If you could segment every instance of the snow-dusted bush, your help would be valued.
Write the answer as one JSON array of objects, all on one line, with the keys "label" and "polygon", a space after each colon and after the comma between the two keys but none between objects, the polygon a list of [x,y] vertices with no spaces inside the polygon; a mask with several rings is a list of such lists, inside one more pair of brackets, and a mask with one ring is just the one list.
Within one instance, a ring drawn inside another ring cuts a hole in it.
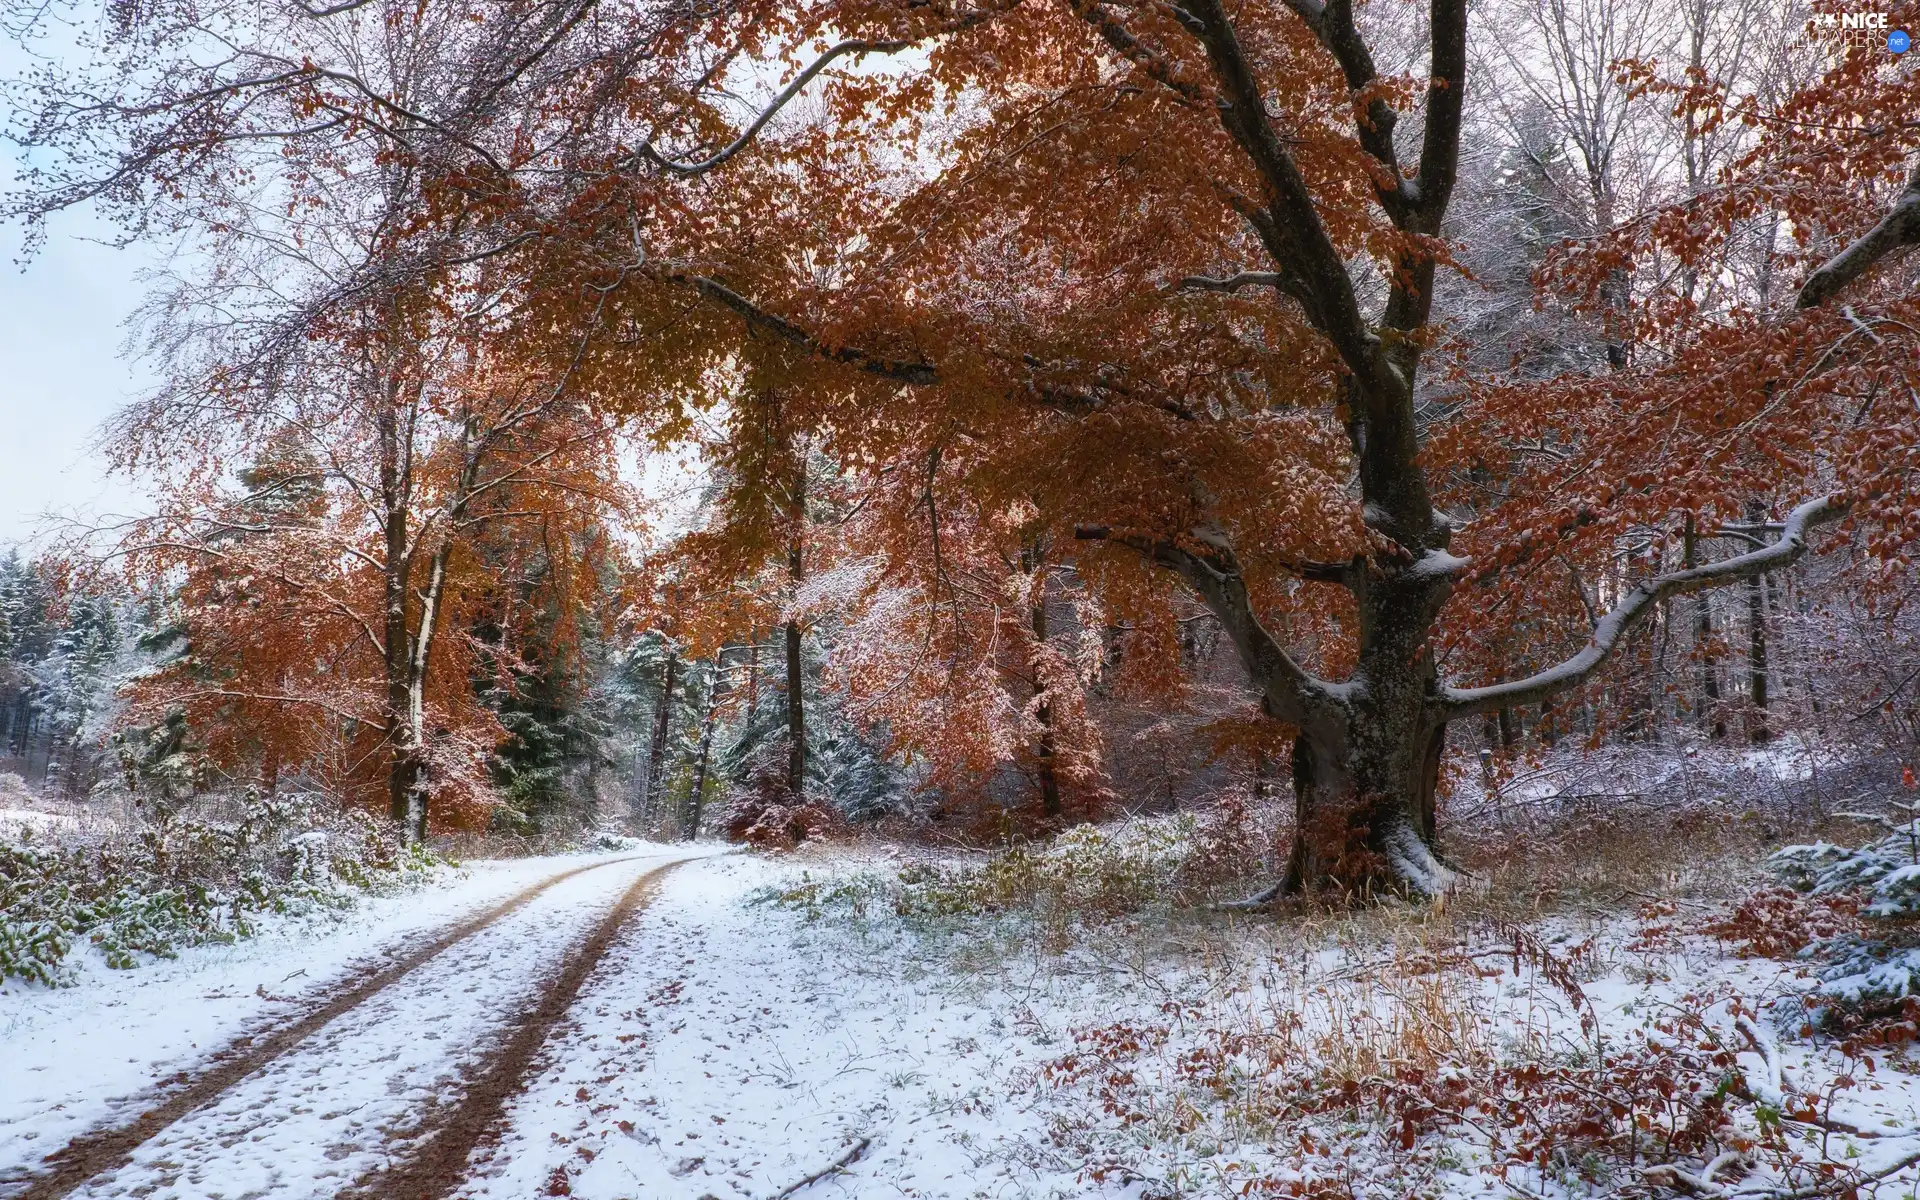
[{"label": "snow-dusted bush", "polygon": [[1017,845],[989,857],[985,862],[952,867],[920,865],[901,872],[897,903],[902,913],[920,915],[981,915],[1032,907],[1083,917],[1113,917],[1169,900],[1183,869],[1196,847],[1197,822],[1189,815],[1162,820],[1139,820],[1111,826],[1076,826],[1046,843]]},{"label": "snow-dusted bush", "polygon": [[250,937],[258,914],[300,912],[351,904],[358,893],[392,889],[422,878],[438,864],[431,854],[415,848],[399,849],[370,818],[358,813],[322,815],[306,798],[248,796],[237,802],[237,812],[222,818],[175,815],[151,827],[107,836],[50,838],[26,832],[0,837],[0,978],[17,977],[54,986],[71,978],[71,956],[81,945],[97,945],[112,968],[133,967],[147,956],[171,957],[180,947]]},{"label": "snow-dusted bush", "polygon": [[1866,1015],[1895,1009],[1910,996],[1920,996],[1920,858],[1920,810],[1900,804],[1907,819],[1901,822],[1870,814],[1845,814],[1879,825],[1882,837],[1853,849],[1822,841],[1785,847],[1769,857],[1768,866],[1789,885],[1813,896],[1857,896],[1869,933],[1828,938],[1808,948],[1807,954],[1822,959],[1814,1002]]},{"label": "snow-dusted bush", "polygon": [[1061,934],[1071,924],[1108,921],[1147,910],[1195,903],[1246,872],[1247,863],[1261,859],[1237,844],[1227,849],[1236,828],[1244,833],[1244,811],[1225,809],[1205,819],[1189,814],[1074,827],[1047,841],[1021,842],[972,860],[912,863],[892,873],[815,878],[809,873],[798,886],[766,891],[758,899],[804,912],[811,920],[834,911],[862,919],[875,908],[915,922],[1022,914],[1037,917],[1046,928]]}]

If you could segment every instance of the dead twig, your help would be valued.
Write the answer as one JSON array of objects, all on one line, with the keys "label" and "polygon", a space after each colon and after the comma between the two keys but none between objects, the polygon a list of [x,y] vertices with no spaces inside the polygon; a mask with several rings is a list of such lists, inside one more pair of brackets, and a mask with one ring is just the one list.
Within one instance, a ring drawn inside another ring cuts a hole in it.
[{"label": "dead twig", "polygon": [[768,1200],[782,1200],[827,1177],[841,1172],[861,1157],[871,1144],[871,1138],[863,1136],[829,1166],[790,1185],[772,1196]]}]

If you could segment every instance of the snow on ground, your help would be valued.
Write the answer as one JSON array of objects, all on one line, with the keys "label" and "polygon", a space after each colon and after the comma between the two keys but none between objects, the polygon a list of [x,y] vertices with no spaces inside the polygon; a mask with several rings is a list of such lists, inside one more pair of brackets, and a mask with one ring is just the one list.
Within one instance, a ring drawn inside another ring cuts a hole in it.
[{"label": "snow on ground", "polygon": [[[304,1007],[332,985],[415,945],[423,938],[565,869],[636,856],[629,850],[620,853],[470,863],[443,885],[367,899],[350,909],[270,923],[261,936],[236,943],[188,948],[178,957],[126,971],[109,970],[94,955],[83,959],[77,985],[57,990],[13,980],[0,988],[0,1121],[0,1173],[33,1162],[71,1137],[120,1112],[125,1102],[177,1071],[190,1068],[240,1032]],[[566,945],[550,923],[571,927],[589,918],[611,885],[597,871],[572,879],[458,948],[459,964],[490,980],[494,971],[523,985],[548,954]],[[445,995],[418,998],[412,1019],[436,1024],[454,1011]],[[641,860],[606,869],[625,878],[657,864],[668,848],[658,847]],[[438,978],[456,964],[450,958],[413,973],[399,988],[421,975]],[[430,1023],[422,1036],[430,1042],[442,1036]]]},{"label": "snow on ground", "polygon": [[[1261,1087],[1317,1086],[1329,1071],[1374,1079],[1411,1039],[1488,1071],[1530,1037],[1539,1062],[1575,1065],[1583,1033],[1560,984],[1493,951],[1446,970],[1421,955],[1459,951],[1459,928],[1413,911],[1318,923],[1190,917],[1121,922],[1059,943],[971,918],[907,931],[882,901],[866,916],[764,903],[766,889],[890,868],[849,858],[794,863],[725,855],[679,865],[592,975],[509,1112],[504,1138],[477,1152],[460,1196],[769,1200],[813,1176],[801,1199],[1239,1195],[1243,1186],[1300,1177],[1299,1131],[1334,1147],[1356,1195],[1395,1194],[1416,1166],[1431,1195],[1511,1196],[1471,1129],[1408,1156],[1357,1113],[1316,1115]],[[552,968],[628,883],[679,849],[649,857],[576,876],[394,984],[142,1148],[131,1164],[83,1189],[82,1196],[326,1196],[405,1149],[410,1128],[451,1098]],[[335,981],[560,870],[618,855],[474,864],[453,885],[372,901],[335,922],[282,925],[254,943],[200,949],[132,973],[90,968],[75,989],[10,986],[0,998],[0,1173],[38,1158],[152,1082]],[[1574,970],[1614,1057],[1652,1024],[1689,1007],[1734,1036],[1733,993],[1758,1003],[1808,986],[1802,964],[1739,958],[1697,928],[1712,906],[1679,901],[1641,911],[1534,921],[1535,944]],[[1920,1149],[1920,1067],[1895,1048],[1845,1088],[1832,1042],[1780,1045],[1787,1084],[1824,1097],[1825,1112],[1873,1136],[1832,1143],[1843,1160],[1868,1169]],[[1508,1178],[1536,1196],[1579,1195],[1567,1181],[1522,1171]],[[1770,1068],[1750,1044],[1737,1055],[1743,1072],[1764,1084]],[[1195,1075],[1224,1046],[1231,1088]],[[1888,1197],[1912,1191],[1911,1169],[1889,1184]],[[1261,1125],[1260,1103],[1290,1114]]]},{"label": "snow on ground", "polygon": [[[556,1060],[513,1108],[512,1133],[477,1170],[463,1196],[509,1198],[541,1194],[564,1171],[571,1195],[596,1198],[767,1197],[830,1166],[866,1138],[871,1143],[846,1172],[816,1184],[808,1196],[1036,1197],[1131,1193],[1084,1183],[1075,1166],[1033,1161],[1032,1145],[1045,1134],[1046,1116],[1013,1084],[1059,1049],[1055,1028],[1009,994],[967,998],[949,981],[887,948],[863,954],[834,931],[809,931],[793,913],[747,902],[755,889],[794,880],[797,869],[734,856],[681,866],[583,994]],[[1091,986],[1075,998],[1082,1014],[1098,1011],[1099,991]]]},{"label": "snow on ground", "polygon": [[[1424,937],[1418,915],[1380,918],[1372,932],[1215,923],[1169,955],[1167,932],[1122,928],[1061,953],[906,936],[884,915],[865,927],[750,902],[757,888],[794,882],[800,868],[735,857],[683,866],[586,991],[544,1074],[516,1104],[504,1144],[481,1154],[463,1196],[765,1200],[860,1150],[846,1169],[808,1185],[806,1197],[1063,1197],[1246,1194],[1331,1167],[1361,1195],[1399,1195],[1418,1176],[1431,1194],[1462,1197],[1586,1194],[1587,1185],[1503,1163],[1470,1128],[1406,1154],[1392,1129],[1366,1134],[1367,1109],[1279,1127],[1257,1122],[1260,1055],[1228,1054],[1233,1104],[1214,1081],[1195,1086],[1195,1059],[1247,1035],[1253,1048],[1286,1044],[1314,1069],[1376,1078],[1414,1040],[1487,1070],[1526,1044],[1546,1062],[1575,1063],[1593,1042],[1557,984],[1532,967],[1483,959],[1470,969],[1423,971],[1388,944],[1394,936]],[[1682,904],[1644,914],[1546,920],[1534,928],[1548,951],[1576,964],[1609,1055],[1691,1007],[1733,1038],[1732,994],[1756,1003],[1805,990],[1801,964],[1730,957],[1727,946],[1692,930],[1711,906]],[[1830,1115],[1881,1136],[1856,1143],[1821,1135],[1843,1162],[1869,1170],[1920,1147],[1920,1069],[1895,1052],[1851,1085],[1831,1086],[1845,1069],[1830,1041],[1781,1046],[1787,1077],[1824,1098]],[[1306,1164],[1292,1137],[1306,1128],[1336,1157]],[[1748,1046],[1737,1057],[1749,1079],[1767,1078],[1763,1058]],[[1091,1075],[1069,1080],[1059,1066],[1085,1048]],[[1887,1197],[1912,1191],[1912,1170],[1888,1183]],[[1265,1097],[1276,1113],[1289,1107],[1285,1093]],[[1097,1041],[1108,1030],[1139,1046]]]},{"label": "snow on ground", "polygon": [[23,832],[44,835],[57,830],[71,829],[78,824],[75,818],[66,815],[21,808],[0,807],[0,837],[16,836]]}]

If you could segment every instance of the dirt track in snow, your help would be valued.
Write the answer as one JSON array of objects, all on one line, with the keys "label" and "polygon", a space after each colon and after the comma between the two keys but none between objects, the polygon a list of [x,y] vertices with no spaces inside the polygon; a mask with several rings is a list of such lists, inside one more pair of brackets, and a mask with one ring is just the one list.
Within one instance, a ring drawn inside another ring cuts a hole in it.
[{"label": "dirt track in snow", "polygon": [[[428,963],[490,929],[565,882],[587,872],[654,857],[649,855],[602,861],[555,874],[512,895],[392,961],[343,980],[298,1015],[236,1037],[198,1069],[175,1074],[133,1105],[139,1115],[82,1134],[47,1156],[31,1174],[0,1177],[0,1195],[13,1200],[59,1200],[132,1163],[142,1148],[176,1125],[221,1102],[330,1025],[393,989]],[[536,995],[518,998],[530,1011],[518,1020],[509,1017],[476,1070],[461,1070],[455,1101],[437,1104],[420,1123],[391,1138],[389,1166],[364,1171],[349,1193],[357,1197],[439,1197],[455,1189],[464,1175],[468,1152],[495,1131],[509,1098],[517,1092],[547,1037],[629,918],[646,905],[664,875],[683,860],[673,860],[640,875],[595,925],[536,986]],[[219,1151],[233,1146],[224,1131],[215,1131]]]},{"label": "dirt track in snow", "polygon": [[436,1200],[453,1192],[466,1177],[469,1155],[479,1144],[497,1136],[504,1122],[508,1101],[522,1090],[551,1031],[568,1013],[589,975],[604,957],[627,920],[650,900],[666,874],[681,863],[673,862],[646,873],[633,883],[587,939],[543,988],[536,1007],[489,1057],[487,1066],[457,1104],[431,1118],[413,1134],[418,1148],[397,1167],[367,1175],[340,1196],[357,1200]]}]

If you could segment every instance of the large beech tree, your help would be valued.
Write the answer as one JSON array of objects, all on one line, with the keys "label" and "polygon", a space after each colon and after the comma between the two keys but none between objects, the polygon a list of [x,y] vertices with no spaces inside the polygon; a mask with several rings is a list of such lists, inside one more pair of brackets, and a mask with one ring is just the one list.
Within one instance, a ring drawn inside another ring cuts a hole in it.
[{"label": "large beech tree", "polygon": [[[1856,47],[1838,52],[1821,83],[1772,106],[1696,88],[1677,103],[1761,130],[1718,190],[1571,248],[1549,277],[1608,313],[1609,337],[1644,342],[1641,356],[1609,355],[1610,374],[1507,384],[1428,366],[1445,341],[1448,210],[1459,173],[1470,29],[1463,0],[1434,0],[1423,27],[1425,71],[1415,78],[1384,77],[1351,3],[1115,0],[970,8],[854,2],[784,15],[791,42],[846,36],[749,121],[693,130],[675,153],[650,139],[640,152],[647,184],[696,177],[724,209],[727,172],[771,171],[790,194],[756,189],[732,227],[753,232],[649,259],[639,274],[739,317],[746,335],[816,360],[817,421],[846,456],[893,464],[972,460],[958,485],[988,514],[1036,503],[1043,535],[1085,543],[1084,574],[1123,592],[1139,578],[1116,554],[1185,584],[1227,632],[1267,717],[1292,730],[1300,828],[1280,890],[1321,886],[1442,893],[1454,875],[1435,853],[1435,792],[1450,722],[1551,699],[1586,683],[1670,597],[1786,569],[1816,530],[1864,502],[1891,545],[1912,540],[1900,446],[1911,443],[1912,417],[1893,419],[1895,453],[1848,433],[1846,397],[1880,375],[1910,390],[1914,366],[1855,311],[1824,313],[1836,289],[1907,240],[1907,204],[1861,216],[1857,194],[1886,195],[1915,147],[1912,80]],[[1637,578],[1579,631],[1564,660],[1520,677],[1472,655],[1470,644],[1540,586],[1541,562],[1594,556],[1630,529],[1721,519],[1785,488],[1798,492],[1752,553]],[[1658,285],[1633,292],[1635,252],[1656,244],[1697,280],[1783,180],[1795,231],[1775,266],[1813,270],[1799,315],[1741,296],[1708,313]],[[779,108],[835,57],[912,47],[926,67],[853,73],[826,91],[825,115],[776,138]],[[1306,654],[1275,636],[1276,617],[1291,611],[1332,617],[1340,631]],[[930,496],[939,475],[895,468],[881,485]],[[896,164],[880,147],[933,140],[930,157]],[[1791,142],[1818,115],[1834,133],[1814,148]],[[1821,266],[1855,220],[1876,230]],[[1445,677],[1439,656],[1448,651],[1483,684]]]}]

